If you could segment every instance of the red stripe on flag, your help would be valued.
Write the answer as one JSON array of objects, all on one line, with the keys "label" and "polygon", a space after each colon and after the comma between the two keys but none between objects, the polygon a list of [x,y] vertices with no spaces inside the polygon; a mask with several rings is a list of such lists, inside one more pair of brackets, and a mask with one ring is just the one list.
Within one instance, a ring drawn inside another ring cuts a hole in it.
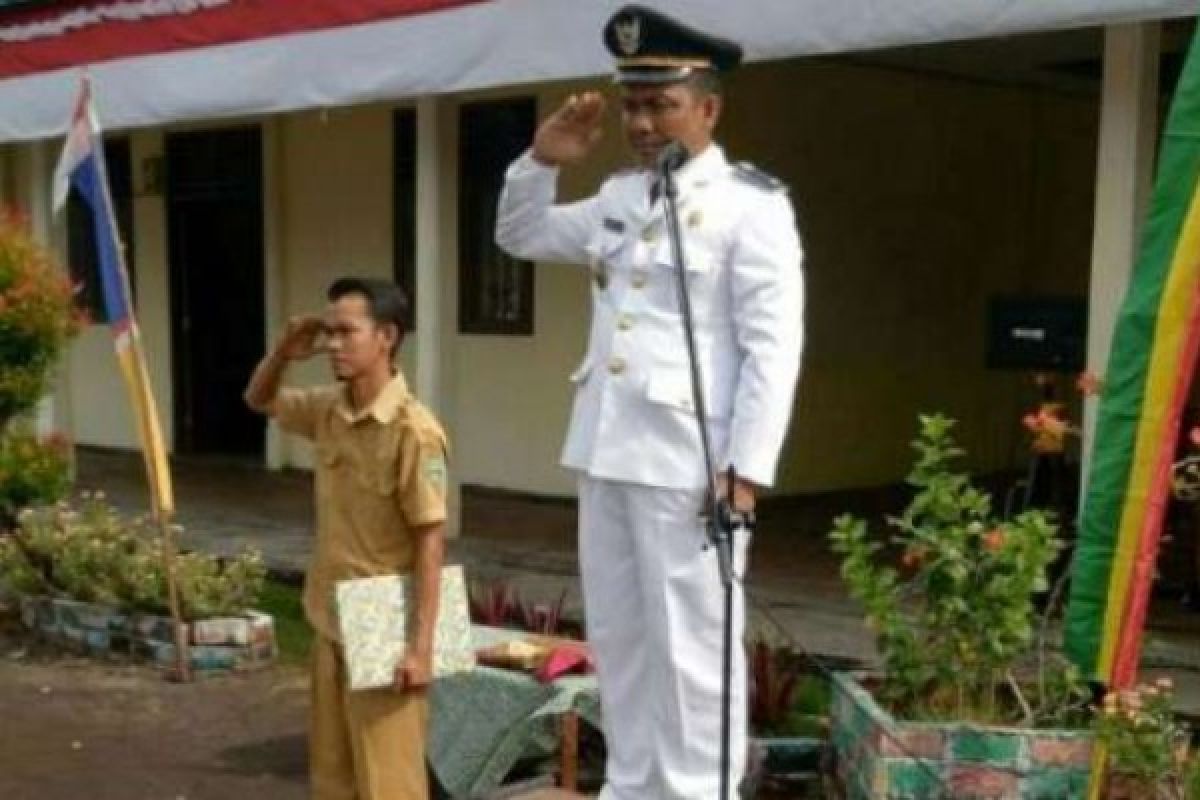
[{"label": "red stripe on flag", "polygon": [[92,2],[58,3],[50,7],[0,14],[0,34],[10,34],[27,25],[64,25],[64,31],[20,41],[0,41],[0,79],[129,57],[177,51],[293,33],[306,32],[437,11],[489,0],[278,0],[229,0],[228,4],[192,10],[149,11],[135,19],[107,19],[87,24],[77,22],[65,25],[66,15],[118,7],[139,9],[155,5],[147,0],[111,0],[100,3]]}]

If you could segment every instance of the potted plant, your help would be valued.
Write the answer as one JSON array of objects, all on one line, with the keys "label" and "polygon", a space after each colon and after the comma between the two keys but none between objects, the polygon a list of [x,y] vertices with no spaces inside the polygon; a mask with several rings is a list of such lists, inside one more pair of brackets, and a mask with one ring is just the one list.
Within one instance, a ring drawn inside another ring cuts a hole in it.
[{"label": "potted plant", "polygon": [[[1052,515],[1034,509],[1004,521],[994,514],[990,496],[972,485],[969,476],[952,468],[963,452],[952,439],[954,421],[942,415],[921,416],[915,463],[907,480],[916,493],[903,513],[887,520],[891,535],[876,540],[865,521],[846,515],[835,520],[830,539],[851,595],[864,606],[867,627],[875,634],[881,670],[871,675],[843,673],[835,675],[831,738],[840,780],[849,797],[1078,797],[1086,790],[1092,736],[1081,724],[1087,691],[1074,668],[1046,655],[1045,641],[1038,642],[1034,595],[1047,590],[1046,570],[1061,549]],[[894,567],[883,556],[900,561]]]}]

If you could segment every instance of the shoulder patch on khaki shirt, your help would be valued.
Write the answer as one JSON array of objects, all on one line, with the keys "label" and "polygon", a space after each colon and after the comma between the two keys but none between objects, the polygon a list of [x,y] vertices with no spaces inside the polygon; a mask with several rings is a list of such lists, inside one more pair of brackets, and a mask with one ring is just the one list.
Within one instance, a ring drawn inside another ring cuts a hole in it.
[{"label": "shoulder patch on khaki shirt", "polygon": [[425,479],[439,488],[445,488],[447,473],[446,461],[444,455],[426,456],[421,468]]}]

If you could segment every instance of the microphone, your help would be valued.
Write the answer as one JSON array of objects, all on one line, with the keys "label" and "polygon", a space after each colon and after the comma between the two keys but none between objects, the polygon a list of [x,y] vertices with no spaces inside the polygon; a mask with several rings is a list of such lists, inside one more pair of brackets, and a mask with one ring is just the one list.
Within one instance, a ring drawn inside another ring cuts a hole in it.
[{"label": "microphone", "polygon": [[690,154],[684,146],[678,141],[671,141],[660,152],[657,159],[657,171],[662,174],[675,171],[682,167],[690,158]]}]

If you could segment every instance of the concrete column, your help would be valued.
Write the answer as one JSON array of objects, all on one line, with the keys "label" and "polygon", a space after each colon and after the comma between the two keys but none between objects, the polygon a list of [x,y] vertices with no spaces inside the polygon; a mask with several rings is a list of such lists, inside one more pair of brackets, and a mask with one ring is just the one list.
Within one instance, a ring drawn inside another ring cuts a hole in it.
[{"label": "concrete column", "polygon": [[[1100,119],[1087,341],[1087,369],[1102,377],[1106,370],[1116,319],[1132,273],[1152,183],[1157,126],[1159,92],[1158,81],[1161,31],[1160,22],[1149,22],[1109,26],[1105,33],[1104,77]],[[1086,482],[1094,440],[1098,399],[1086,398],[1084,409],[1083,473]]]},{"label": "concrete column", "polygon": [[[453,370],[456,335],[456,308],[457,274],[446,246],[457,226],[452,204],[456,146],[454,124],[446,103],[434,95],[417,100],[416,233],[416,327],[415,390],[418,397],[436,413],[450,436],[452,449],[456,427]],[[461,518],[461,493],[457,470],[452,459],[450,469],[448,533],[452,536],[458,536]]]},{"label": "concrete column", "polygon": [[[287,281],[286,237],[284,228],[286,191],[283,166],[283,117],[276,116],[267,119],[262,123],[263,164],[264,263],[265,341],[269,348],[286,326],[288,302]],[[281,434],[277,425],[269,424],[267,428],[265,455],[266,466],[276,470],[290,461],[289,438]]]}]

